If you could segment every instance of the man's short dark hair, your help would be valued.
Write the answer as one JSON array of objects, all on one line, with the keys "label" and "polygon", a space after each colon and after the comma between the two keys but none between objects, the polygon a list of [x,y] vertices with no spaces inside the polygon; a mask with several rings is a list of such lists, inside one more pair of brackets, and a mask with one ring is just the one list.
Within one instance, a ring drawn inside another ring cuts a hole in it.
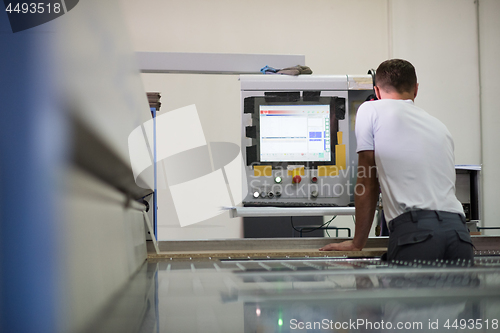
[{"label": "man's short dark hair", "polygon": [[381,63],[376,71],[376,86],[387,91],[394,90],[399,93],[410,92],[412,93],[417,83],[417,79],[414,66],[408,61],[400,59],[390,59]]}]

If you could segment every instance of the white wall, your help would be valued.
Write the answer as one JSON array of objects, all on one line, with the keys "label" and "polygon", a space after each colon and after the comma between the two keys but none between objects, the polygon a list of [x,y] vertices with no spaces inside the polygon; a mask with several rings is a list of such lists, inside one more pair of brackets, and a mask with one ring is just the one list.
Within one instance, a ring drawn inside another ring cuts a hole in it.
[{"label": "white wall", "polygon": [[[240,137],[239,128],[227,124],[240,124],[239,97],[239,87],[238,76],[163,74],[143,74],[146,91],[160,91],[162,95],[159,115],[172,110],[195,103],[207,142],[231,142],[239,145]],[[180,228],[174,205],[168,189],[159,187],[158,192],[158,234],[160,240],[173,239],[241,238],[241,219],[229,219],[228,212],[191,226]],[[162,165],[159,163],[158,170],[159,180],[162,174]],[[196,209],[196,202],[193,202],[193,209]]]},{"label": "white wall", "polygon": [[225,0],[209,1],[197,0],[175,1],[150,0],[145,1],[122,0],[123,5],[136,51],[236,53],[273,54],[305,54],[307,63],[316,74],[351,73],[365,72],[370,68],[387,57],[386,0],[321,0],[311,1],[299,0],[249,1],[241,0],[233,1]]},{"label": "white wall", "polygon": [[455,141],[455,150],[456,164],[481,164],[480,151],[479,82],[476,11],[474,0],[421,0],[417,1],[407,0],[405,1],[391,1],[392,41],[392,57],[407,59],[416,67],[419,84],[419,94],[415,100],[416,104],[441,120],[448,127]]},{"label": "white wall", "polygon": [[[498,102],[498,94],[500,90],[500,19],[500,1],[496,0],[480,0],[479,5],[480,54],[481,94],[481,125],[483,168],[483,218],[485,226],[500,226],[500,206],[498,203],[498,197],[500,182],[500,174],[497,169],[500,164],[499,146],[500,142],[500,110]],[[485,232],[489,235],[500,235],[500,230]]]},{"label": "white wall", "polygon": [[[497,117],[493,112],[492,97],[488,99],[483,90],[482,103],[490,111],[484,115],[481,126],[480,108],[476,10],[474,0],[397,0],[369,0],[347,1],[342,0],[308,1],[293,0],[257,1],[200,1],[195,0],[168,2],[156,0],[142,1],[122,0],[135,51],[244,53],[303,54],[315,74],[364,74],[370,68],[376,68],[381,61],[391,57],[404,57],[415,64],[421,88],[416,103],[444,122],[454,136],[457,164],[481,164],[481,131],[493,142]],[[196,102],[207,141],[227,141],[240,144],[239,105],[239,87],[236,77],[166,74],[142,74],[146,90],[162,92],[162,113]],[[171,201],[166,193],[160,203],[160,239],[232,238],[240,235],[239,223],[223,215],[187,229],[179,228]],[[489,23],[481,27],[483,45],[498,37],[498,23]],[[493,184],[485,187],[485,196],[490,196],[498,180],[486,165],[483,182]],[[485,8],[481,17],[498,17],[498,2],[483,0]],[[488,224],[493,223],[494,205],[486,203],[483,210]],[[492,153],[493,143],[483,149],[484,161],[497,162]],[[336,225],[352,225],[352,219],[344,217],[336,221]],[[495,75],[491,74],[483,83],[493,84]],[[491,58],[487,66],[499,67]]]}]

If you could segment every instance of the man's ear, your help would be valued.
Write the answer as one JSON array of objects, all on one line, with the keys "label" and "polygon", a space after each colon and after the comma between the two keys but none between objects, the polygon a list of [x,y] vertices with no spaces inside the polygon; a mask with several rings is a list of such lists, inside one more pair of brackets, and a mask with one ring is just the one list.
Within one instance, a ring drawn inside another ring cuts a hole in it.
[{"label": "man's ear", "polygon": [[375,93],[377,97],[379,100],[381,99],[380,90],[378,86],[374,86]]},{"label": "man's ear", "polygon": [[414,98],[416,98],[418,91],[419,84],[417,83],[415,86],[414,94]]}]

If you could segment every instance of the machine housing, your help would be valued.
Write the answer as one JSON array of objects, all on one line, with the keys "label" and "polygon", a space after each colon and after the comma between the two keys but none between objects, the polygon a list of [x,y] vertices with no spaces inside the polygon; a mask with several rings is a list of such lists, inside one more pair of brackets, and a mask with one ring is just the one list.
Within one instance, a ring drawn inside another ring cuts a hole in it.
[{"label": "machine housing", "polygon": [[356,144],[354,132],[354,122],[357,109],[373,92],[373,81],[371,75],[332,75],[325,76],[309,75],[296,76],[274,75],[244,75],[239,77],[241,82],[242,142],[242,153],[245,162],[246,176],[244,187],[249,191],[243,194],[243,205],[249,206],[346,206],[353,203],[357,165]]}]

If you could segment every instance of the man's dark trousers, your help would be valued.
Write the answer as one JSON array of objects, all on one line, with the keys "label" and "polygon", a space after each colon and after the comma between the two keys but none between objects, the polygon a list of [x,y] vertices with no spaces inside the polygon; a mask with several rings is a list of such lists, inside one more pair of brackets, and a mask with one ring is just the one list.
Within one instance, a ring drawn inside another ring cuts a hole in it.
[{"label": "man's dark trousers", "polygon": [[389,226],[390,232],[387,259],[389,262],[393,261],[412,262],[418,261],[425,262],[434,262],[437,260],[446,260],[451,263],[455,263],[472,262],[474,254],[473,246],[470,235],[465,222],[465,217],[460,214],[441,211],[425,210],[414,210],[403,214],[390,221]]}]

